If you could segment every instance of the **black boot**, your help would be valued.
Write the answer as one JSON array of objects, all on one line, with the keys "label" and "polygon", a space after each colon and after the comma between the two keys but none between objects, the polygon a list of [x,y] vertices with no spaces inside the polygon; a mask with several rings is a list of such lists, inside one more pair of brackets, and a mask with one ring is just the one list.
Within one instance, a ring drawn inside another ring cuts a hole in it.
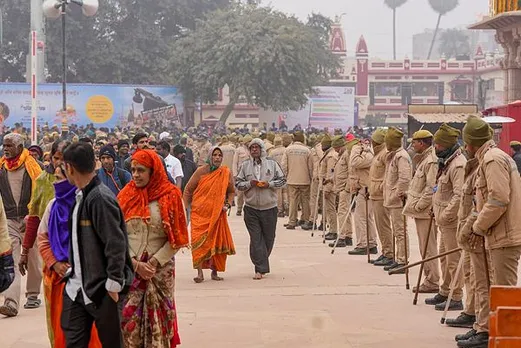
[{"label": "black boot", "polygon": [[286,217],[285,216],[284,212],[278,212],[277,217],[282,218]]},{"label": "black boot", "polygon": [[476,316],[472,315],[469,315],[463,312],[456,318],[454,319],[446,319],[445,324],[448,326],[452,327],[469,328],[473,329],[473,324],[474,324],[476,320]]},{"label": "black boot", "polygon": [[447,299],[447,297],[439,294],[437,294],[432,298],[425,299],[425,304],[430,305],[437,305],[441,303],[444,303]]},{"label": "black boot", "polygon": [[304,230],[312,230],[313,226],[314,225],[310,222],[307,222],[300,227]]},{"label": "black boot", "polygon": [[325,240],[336,240],[338,235],[336,234],[338,233],[330,232],[325,235]]},{"label": "black boot", "polygon": [[[463,304],[461,300],[459,301],[451,300],[450,305],[449,303],[448,311],[459,311],[463,310]],[[440,311],[444,311],[446,305],[446,301],[443,302],[435,305],[435,310]]]},{"label": "black boot", "polygon": [[477,333],[466,340],[461,340],[457,342],[457,346],[461,348],[487,348],[488,346],[489,336],[488,332],[480,332],[482,333]]},{"label": "black boot", "polygon": [[236,216],[242,216],[242,212],[241,211],[237,211],[236,214]]},{"label": "black boot", "polygon": [[345,238],[346,242],[347,247],[348,246],[352,246],[353,244],[353,239],[348,237]]},{"label": "black boot", "polygon": [[471,337],[477,334],[477,331],[473,329],[464,334],[459,334],[455,336],[455,340],[458,341],[468,340]]},{"label": "black boot", "polygon": [[302,226],[306,224],[306,221],[302,220],[300,220],[297,222],[297,226]]},{"label": "black boot", "polygon": [[[367,248],[363,247],[365,248],[356,248],[348,252],[349,255],[367,255]],[[378,252],[377,248],[375,247],[373,247],[369,249],[369,253],[372,254],[377,254]]]},{"label": "black boot", "polygon": [[371,263],[374,264],[376,262],[378,262],[385,258],[385,257],[384,255],[380,255],[377,259],[373,260],[371,260]]},{"label": "black boot", "polygon": [[[394,275],[405,274],[406,272],[406,270],[404,269],[401,270],[396,272],[396,270],[396,269],[401,268],[405,266],[405,264],[401,264],[395,263],[397,264],[393,264],[394,267],[390,268],[389,271],[395,271],[395,273],[392,274]],[[385,267],[384,268],[385,270]]]},{"label": "black boot", "polygon": [[[346,240],[341,238],[342,239],[339,239],[337,244],[336,247],[339,248],[343,248],[347,247],[347,245]],[[335,243],[334,242],[329,244],[329,247],[334,247],[335,245]]]}]

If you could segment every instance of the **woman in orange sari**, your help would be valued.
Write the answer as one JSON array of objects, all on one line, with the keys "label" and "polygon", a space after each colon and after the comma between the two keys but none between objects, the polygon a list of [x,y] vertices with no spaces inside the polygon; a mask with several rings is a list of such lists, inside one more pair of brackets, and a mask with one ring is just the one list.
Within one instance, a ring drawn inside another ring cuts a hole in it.
[{"label": "woman in orange sari", "polygon": [[132,180],[119,194],[118,198],[127,226],[130,253],[136,276],[125,299],[122,315],[122,326],[125,348],[147,348],[151,347],[172,348],[180,343],[175,302],[175,255],[179,249],[188,245],[188,234],[181,193],[177,187],[169,182],[165,169],[159,156],[153,150],[138,150],[131,158]]},{"label": "woman in orange sari", "polygon": [[195,282],[200,283],[204,281],[203,269],[211,269],[211,279],[218,281],[224,280],[217,273],[225,271],[227,255],[235,255],[235,248],[227,220],[227,212],[231,207],[234,196],[234,183],[232,173],[228,167],[222,166],[223,154],[219,147],[215,147],[210,150],[206,164],[198,168],[185,187],[184,195],[185,207],[191,206],[191,239],[193,266],[198,272]]}]

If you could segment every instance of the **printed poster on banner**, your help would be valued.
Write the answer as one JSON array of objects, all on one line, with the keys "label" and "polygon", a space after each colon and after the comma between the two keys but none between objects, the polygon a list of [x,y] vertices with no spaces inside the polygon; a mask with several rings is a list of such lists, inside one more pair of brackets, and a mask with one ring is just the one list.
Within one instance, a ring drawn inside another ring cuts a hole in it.
[{"label": "printed poster on banner", "polygon": [[[93,124],[97,127],[103,127],[112,128],[116,127],[141,126],[158,122],[165,124],[180,124],[180,116],[183,111],[183,98],[178,89],[172,86],[110,85],[76,84],[67,84],[67,120],[69,124],[84,125]],[[17,123],[29,128],[31,124],[31,89],[30,84],[20,83],[0,83],[0,123],[12,128]],[[61,126],[63,115],[61,111],[62,103],[62,88],[60,84],[38,84],[37,119],[39,127],[47,124],[50,128],[54,125]]]},{"label": "printed poster on banner", "polygon": [[340,128],[345,131],[350,127],[355,125],[355,87],[343,87],[321,86],[315,88],[315,94],[310,96],[311,106],[311,110],[309,120],[310,127],[323,128],[327,127],[331,130],[336,128]]}]

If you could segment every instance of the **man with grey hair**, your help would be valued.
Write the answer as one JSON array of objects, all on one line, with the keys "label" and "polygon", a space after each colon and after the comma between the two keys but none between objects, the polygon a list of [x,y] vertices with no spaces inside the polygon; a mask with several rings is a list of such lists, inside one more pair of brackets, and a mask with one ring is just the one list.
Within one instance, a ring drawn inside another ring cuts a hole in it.
[{"label": "man with grey hair", "polygon": [[245,203],[244,212],[244,220],[250,236],[250,257],[255,268],[255,275],[253,279],[258,280],[262,279],[264,275],[270,272],[269,257],[274,245],[278,211],[277,204],[277,190],[286,186],[286,179],[280,165],[274,160],[267,157],[264,141],[256,138],[251,141],[248,146],[251,157],[243,163],[236,177],[236,186],[239,191],[244,192]]},{"label": "man with grey hair", "polygon": [[[37,250],[33,249],[27,250],[22,250],[22,243],[25,233],[25,217],[29,214],[28,206],[31,199],[36,180],[42,172],[41,166],[23,146],[23,138],[20,134],[10,133],[3,138],[4,155],[0,160],[0,191],[7,220],[8,232],[11,238],[13,256],[15,264],[19,263],[22,254],[28,257],[28,276],[26,288],[27,303],[23,306],[27,309],[40,307],[41,302],[38,298],[42,279],[40,262]],[[19,269],[15,267],[15,281],[3,294],[5,302],[0,308],[0,314],[11,318],[18,314],[21,286],[21,275]]]}]

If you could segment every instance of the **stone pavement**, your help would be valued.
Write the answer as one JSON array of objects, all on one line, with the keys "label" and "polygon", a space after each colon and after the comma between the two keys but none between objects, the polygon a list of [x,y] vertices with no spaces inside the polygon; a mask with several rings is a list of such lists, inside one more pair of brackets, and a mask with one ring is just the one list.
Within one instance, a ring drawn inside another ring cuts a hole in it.
[{"label": "stone pavement", "polygon": [[[207,281],[199,285],[191,281],[196,272],[191,269],[191,259],[189,251],[177,254],[176,295],[182,348],[254,348],[311,347],[315,348],[358,347],[390,348],[397,347],[434,348],[455,347],[454,335],[466,330],[445,327],[440,324],[441,313],[422,303],[426,295],[420,295],[419,306],[412,306],[413,293],[405,290],[405,275],[390,276],[380,268],[368,264],[365,256],[349,256],[346,249],[338,249],[335,255],[330,255],[330,248],[323,245],[318,232],[312,239],[309,232],[300,230],[290,231],[282,228],[287,219],[279,219],[276,244],[271,259],[271,274],[261,281],[252,280],[253,270],[248,253],[249,237],[241,218],[234,216],[235,210],[229,219],[238,254],[229,258],[224,282]],[[18,318],[0,319],[0,348],[34,348],[49,347],[46,332],[45,313],[43,307],[36,310],[22,310]],[[418,244],[412,219],[409,223],[412,261],[419,260]],[[411,288],[415,285],[418,268],[414,268],[410,275]],[[459,314],[452,312],[449,317]]]}]

